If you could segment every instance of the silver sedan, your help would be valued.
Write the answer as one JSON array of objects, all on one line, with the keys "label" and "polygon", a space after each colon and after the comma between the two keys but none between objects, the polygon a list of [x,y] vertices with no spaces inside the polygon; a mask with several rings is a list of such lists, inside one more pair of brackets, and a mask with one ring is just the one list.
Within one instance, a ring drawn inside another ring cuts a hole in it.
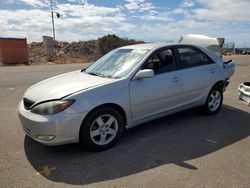
[{"label": "silver sedan", "polygon": [[30,87],[24,94],[23,99],[19,104],[19,116],[25,133],[36,141],[48,145],[57,145],[78,142],[80,142],[89,148],[95,150],[103,150],[108,148],[115,144],[121,136],[124,129],[132,127],[157,118],[193,107],[202,106],[207,114],[214,114],[219,111],[223,100],[223,92],[229,82],[229,78],[234,72],[235,66],[233,62],[228,63],[224,63],[221,57],[215,54],[207,49],[191,45],[177,44],[155,44],[142,44],[123,47],[113,50],[98,60],[93,64],[87,68],[57,76],[38,83]]}]

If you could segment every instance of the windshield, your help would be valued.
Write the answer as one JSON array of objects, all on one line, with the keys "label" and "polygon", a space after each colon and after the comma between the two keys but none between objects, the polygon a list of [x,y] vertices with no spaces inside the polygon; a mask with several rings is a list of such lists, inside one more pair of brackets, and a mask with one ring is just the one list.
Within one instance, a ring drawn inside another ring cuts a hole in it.
[{"label": "windshield", "polygon": [[103,57],[98,60],[93,64],[86,69],[85,72],[89,74],[99,76],[113,78],[121,78],[127,76],[129,73],[135,66],[145,55],[149,50],[141,49],[116,49],[103,56]]}]

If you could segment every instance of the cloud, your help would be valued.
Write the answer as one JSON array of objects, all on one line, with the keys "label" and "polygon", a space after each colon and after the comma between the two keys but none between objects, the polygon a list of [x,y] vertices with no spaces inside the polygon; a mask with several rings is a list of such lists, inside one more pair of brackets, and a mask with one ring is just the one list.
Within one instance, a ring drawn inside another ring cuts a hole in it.
[{"label": "cloud", "polygon": [[46,7],[50,6],[50,2],[47,0],[18,0],[19,2],[24,3],[31,6],[36,7]]},{"label": "cloud", "polygon": [[172,16],[177,15],[181,16],[181,19],[177,19],[175,23],[170,23],[167,25],[172,27],[171,31],[176,30],[176,32],[181,31],[184,33],[199,33],[209,35],[216,37],[225,37],[229,41],[234,41],[239,44],[247,41],[248,40],[246,36],[250,33],[250,14],[249,10],[250,8],[250,4],[248,0],[222,0],[218,1],[204,0],[194,0],[195,5],[197,4],[199,8],[193,7],[188,9],[184,7],[177,8],[171,11]]},{"label": "cloud", "polygon": [[189,11],[183,8],[179,8],[175,9],[172,11],[171,12],[175,14],[189,14]]},{"label": "cloud", "polygon": [[84,4],[88,4],[88,0],[68,0],[69,3],[73,3]]},{"label": "cloud", "polygon": [[121,12],[120,8],[116,7],[112,8],[110,7],[96,6],[92,4],[77,5],[68,3],[64,3],[66,4],[58,4],[55,9],[57,11],[68,14],[68,15],[73,16],[86,17],[86,16],[107,15],[111,15],[109,14],[115,15],[120,13]]},{"label": "cloud", "polygon": [[29,37],[29,40],[36,40],[43,35],[50,34],[51,29],[50,25],[50,16],[49,12],[37,9],[27,10],[21,9],[19,10],[0,10],[0,16],[3,23],[4,24],[0,24],[0,31],[2,32],[1,35],[6,37],[10,36],[17,37]]},{"label": "cloud", "polygon": [[189,8],[194,6],[195,5],[193,1],[194,0],[183,0],[180,7],[185,8]]},{"label": "cloud", "polygon": [[[171,7],[170,11],[165,7],[158,7],[152,1],[146,0],[127,0],[125,4],[120,3],[114,4],[113,3],[108,6],[98,6],[84,0],[69,0],[67,1],[58,1],[54,5],[54,9],[63,16],[59,19],[55,18],[56,39],[66,41],[71,41],[86,40],[99,37],[106,34],[116,34],[125,37],[148,41],[166,41],[173,40],[177,41],[182,34],[195,33],[210,35],[216,37],[224,37],[230,41],[234,41],[242,43],[249,42],[250,24],[250,4],[248,0],[222,0],[218,1],[206,0],[183,1],[179,6]],[[7,0],[12,7],[18,1],[22,8],[17,10],[5,9],[7,10],[0,9],[0,33],[1,37],[27,37],[28,41],[42,41],[42,35],[52,36],[52,29],[50,9],[45,7],[49,5],[48,0],[43,1],[39,0]]]},{"label": "cloud", "polygon": [[195,9],[192,11],[197,19],[204,20],[211,20],[232,21],[250,21],[250,4],[249,0],[222,0],[218,1],[204,0],[196,0],[201,4],[206,5],[206,7],[205,8],[201,8]]},{"label": "cloud", "polygon": [[151,14],[147,14],[138,16],[132,16],[132,18],[135,18],[149,22],[155,21],[158,22],[168,22],[173,20],[173,18],[169,17],[169,14],[165,13],[157,13],[157,15],[154,11],[153,14],[149,13]]},{"label": "cloud", "polygon": [[[189,2],[189,0],[185,0],[180,7],[173,10],[172,9],[172,13],[177,14],[182,14],[190,18],[192,18],[198,20],[203,20],[227,22],[240,21],[250,21],[250,5],[249,0],[223,0],[217,1],[205,0],[194,0]],[[194,2],[195,1],[195,3],[199,4],[199,8],[195,8],[193,7],[189,9],[186,9],[187,6],[182,6],[184,5],[193,4],[194,7]]]},{"label": "cloud", "polygon": [[152,10],[156,7],[151,3],[144,2],[146,1],[144,0],[125,0],[128,2],[124,5],[126,9],[132,12],[139,11],[141,12],[146,11]]},{"label": "cloud", "polygon": [[[92,38],[96,38],[103,35],[111,33],[124,33],[128,32],[132,30],[134,26],[126,21],[126,16],[122,14],[120,9],[116,7],[112,8],[108,7],[96,6],[92,4],[79,5],[66,3],[67,4],[58,4],[54,9],[62,14],[62,18],[58,19],[55,18],[56,38],[59,40],[71,41],[80,40],[86,40]],[[43,35],[52,36],[52,31],[51,14],[49,10],[38,9],[33,9],[5,10],[0,10],[0,14],[1,20],[0,28],[1,36],[6,37],[10,36],[21,37],[27,37],[29,42],[34,41],[41,41]]]}]

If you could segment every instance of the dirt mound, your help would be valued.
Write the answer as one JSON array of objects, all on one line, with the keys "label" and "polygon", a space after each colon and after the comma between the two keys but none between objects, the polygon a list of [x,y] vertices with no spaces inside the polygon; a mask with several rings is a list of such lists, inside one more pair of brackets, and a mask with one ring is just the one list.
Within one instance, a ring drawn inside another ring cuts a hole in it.
[{"label": "dirt mound", "polygon": [[52,58],[48,58],[44,51],[42,42],[38,43],[39,42],[34,42],[29,45],[29,60],[31,64],[39,64],[46,63],[50,61],[54,63],[81,63],[92,62],[99,58],[110,51],[118,47],[135,44],[143,43],[143,41],[139,41],[128,39],[124,39],[119,37],[115,35],[106,35],[106,36],[99,38],[96,40],[84,41],[74,42],[68,43],[70,42],[64,42],[56,41],[56,50],[55,54]]}]

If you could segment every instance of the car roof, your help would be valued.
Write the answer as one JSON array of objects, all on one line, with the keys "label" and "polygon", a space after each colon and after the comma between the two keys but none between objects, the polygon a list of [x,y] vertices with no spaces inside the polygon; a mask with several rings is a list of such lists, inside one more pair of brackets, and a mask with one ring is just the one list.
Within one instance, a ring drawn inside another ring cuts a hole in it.
[{"label": "car roof", "polygon": [[126,46],[118,48],[119,49],[137,49],[142,50],[140,49],[149,50],[158,49],[163,47],[174,46],[194,46],[198,48],[204,52],[211,57],[214,61],[218,61],[218,57],[220,59],[222,58],[217,54],[206,48],[191,44],[187,44],[173,43],[141,43],[143,44],[138,44]]},{"label": "car roof", "polygon": [[143,44],[138,44],[126,46],[121,47],[118,49],[143,49],[150,50],[159,48],[164,47],[175,45],[179,45],[178,44],[172,43],[141,43]]}]

